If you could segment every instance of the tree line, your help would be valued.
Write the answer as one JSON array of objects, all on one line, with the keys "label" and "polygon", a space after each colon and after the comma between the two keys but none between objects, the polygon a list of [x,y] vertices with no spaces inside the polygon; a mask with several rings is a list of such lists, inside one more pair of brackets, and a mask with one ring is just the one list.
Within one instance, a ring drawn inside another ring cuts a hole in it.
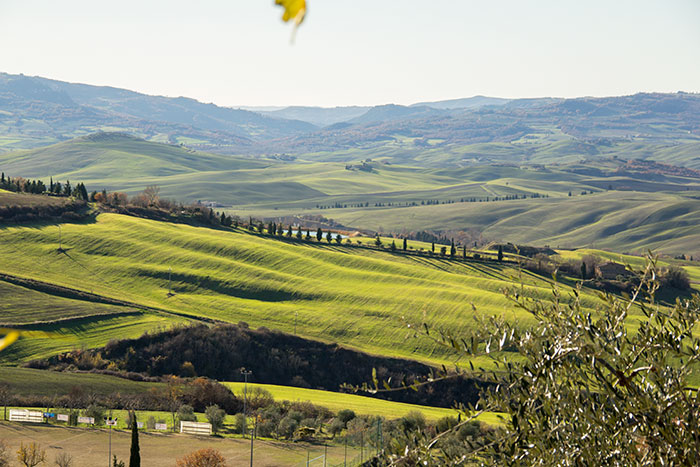
[{"label": "tree line", "polygon": [[337,202],[328,205],[316,204],[315,208],[320,210],[331,209],[363,208],[378,207],[409,207],[431,205],[440,205],[460,203],[466,203],[487,202],[531,199],[548,198],[548,194],[536,193],[509,194],[502,196],[470,197],[464,197],[457,199],[448,199],[444,200],[434,199],[426,199],[402,202],[396,201],[378,201],[371,203],[367,201],[363,202],[345,203]]},{"label": "tree line", "polygon": [[53,196],[73,197],[79,200],[88,200],[89,197],[85,186],[82,182],[72,186],[69,180],[62,184],[61,182],[54,182],[52,177],[48,186],[40,179],[26,179],[22,177],[8,177],[3,171],[0,175],[0,188],[9,191],[17,193],[40,194],[45,194]]}]

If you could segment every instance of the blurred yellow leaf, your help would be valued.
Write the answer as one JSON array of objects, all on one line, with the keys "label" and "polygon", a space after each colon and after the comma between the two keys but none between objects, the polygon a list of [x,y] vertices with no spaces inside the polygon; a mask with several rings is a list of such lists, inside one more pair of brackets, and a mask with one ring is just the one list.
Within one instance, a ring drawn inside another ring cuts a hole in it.
[{"label": "blurred yellow leaf", "polygon": [[15,330],[11,330],[7,329],[8,330],[0,330],[0,332],[5,331],[7,332],[5,336],[0,339],[0,351],[7,347],[16,341],[20,337],[20,332]]},{"label": "blurred yellow leaf", "polygon": [[15,342],[20,336],[31,337],[51,337],[56,334],[42,331],[35,331],[21,330],[9,328],[0,328],[0,334],[5,336],[0,338],[0,351],[6,348]]},{"label": "blurred yellow leaf", "polygon": [[300,25],[303,21],[306,13],[306,0],[275,0],[275,3],[282,6],[285,10],[282,18],[286,23],[287,21],[294,20],[296,26]]}]

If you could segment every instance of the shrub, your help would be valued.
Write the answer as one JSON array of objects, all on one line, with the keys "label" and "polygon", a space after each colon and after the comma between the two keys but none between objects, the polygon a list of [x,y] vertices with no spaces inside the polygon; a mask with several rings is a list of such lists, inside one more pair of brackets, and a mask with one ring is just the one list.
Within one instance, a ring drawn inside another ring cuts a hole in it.
[{"label": "shrub", "polygon": [[338,412],[337,417],[342,423],[346,426],[348,422],[356,417],[355,412],[350,409],[343,409]]},{"label": "shrub", "polygon": [[277,428],[277,432],[280,437],[287,439],[291,439],[293,435],[299,424],[299,423],[296,419],[289,416],[286,416],[280,420]]},{"label": "shrub", "polygon": [[196,421],[197,419],[192,406],[185,404],[179,407],[177,414],[178,421]]},{"label": "shrub", "polygon": [[247,419],[245,415],[241,413],[235,415],[234,420],[234,431],[237,433],[242,434],[246,432],[247,430]]},{"label": "shrub", "polygon": [[672,287],[679,290],[686,290],[690,289],[690,279],[686,270],[677,266],[672,266],[661,272],[661,283],[662,287]]},{"label": "shrub", "polygon": [[266,407],[274,403],[274,399],[272,395],[269,391],[265,389],[260,387],[254,386],[248,390],[248,404],[249,410],[255,410]]},{"label": "shrub", "polygon": [[333,438],[340,434],[345,427],[345,423],[339,418],[334,418],[331,422],[328,428],[329,433],[330,433]]},{"label": "shrub", "polygon": [[455,427],[458,423],[457,417],[447,416],[438,420],[436,424],[436,430],[440,433],[450,430]]},{"label": "shrub", "polygon": [[424,415],[420,412],[416,410],[413,410],[400,419],[400,422],[404,430],[408,432],[412,431],[416,431],[423,430],[426,425],[426,420]]},{"label": "shrub", "polygon": [[182,458],[177,460],[176,467],[226,467],[226,463],[224,458],[219,451],[209,448],[203,448],[186,455]]},{"label": "shrub", "polygon": [[218,405],[213,405],[206,408],[205,413],[207,418],[209,422],[212,426],[212,430],[216,433],[222,428],[225,416],[225,410],[220,409]]},{"label": "shrub", "polygon": [[84,411],[86,417],[93,417],[95,421],[95,424],[100,424],[105,417],[105,408],[95,404],[90,404]]}]

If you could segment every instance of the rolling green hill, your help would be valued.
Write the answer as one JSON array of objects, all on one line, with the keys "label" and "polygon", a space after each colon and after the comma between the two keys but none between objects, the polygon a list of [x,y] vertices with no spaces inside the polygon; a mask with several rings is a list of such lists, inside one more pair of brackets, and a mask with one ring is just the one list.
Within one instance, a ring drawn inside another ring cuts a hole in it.
[{"label": "rolling green hill", "polygon": [[[100,214],[94,223],[62,225],[64,253],[57,252],[57,228],[51,224],[0,228],[0,273],[32,278],[150,307],[137,315],[95,316],[85,321],[36,325],[31,328],[51,331],[61,338],[22,339],[2,355],[3,360],[16,362],[77,347],[104,345],[110,338],[133,336],[147,330],[182,323],[184,318],[167,313],[168,311],[234,323],[245,320],[252,326],[264,326],[317,339],[336,342],[373,353],[411,358],[434,363],[449,361],[449,353],[428,341],[408,339],[404,321],[426,322],[458,332],[472,327],[475,314],[501,314],[526,326],[529,317],[510,308],[501,291],[518,272],[506,265],[453,262],[436,258],[421,258],[332,245],[278,240],[240,232],[231,232],[164,223],[112,214]],[[550,285],[547,281],[526,274],[529,293],[546,298]],[[24,317],[19,309],[13,321],[45,321],[35,308],[27,307]],[[170,268],[174,297],[167,296]],[[593,293],[585,301],[592,308],[597,301]],[[43,302],[49,311],[54,297]],[[57,319],[55,312],[46,318]]]},{"label": "rolling green hill", "polygon": [[700,257],[700,204],[697,192],[663,193],[651,193],[610,191],[572,197],[518,200],[483,203],[467,203],[399,208],[376,208],[368,210],[325,210],[324,215],[347,225],[361,225],[371,229],[398,232],[405,230],[434,229],[478,229],[487,239],[565,248],[594,247],[623,252],[643,252],[648,249],[674,254],[685,254]]},{"label": "rolling green hill", "polygon": [[[43,148],[0,155],[0,169],[11,175],[45,179],[83,181],[90,190],[108,189],[135,194],[150,185],[159,185],[163,197],[189,202],[199,200],[215,202],[232,214],[290,220],[297,216],[323,216],[349,228],[389,232],[432,230],[437,232],[474,231],[489,240],[569,247],[597,247],[636,252],[651,248],[670,254],[697,254],[697,237],[692,227],[697,224],[700,171],[651,161],[620,159],[589,143],[575,143],[565,138],[557,143],[530,141],[476,145],[459,157],[489,159],[514,157],[512,151],[519,145],[518,152],[533,144],[552,153],[544,159],[551,161],[568,151],[581,154],[553,164],[482,164],[476,160],[465,167],[435,168],[390,163],[391,157],[379,151],[378,160],[345,162],[312,162],[327,157],[309,154],[307,159],[282,158],[248,158],[202,153],[178,146],[150,142],[119,133],[100,133]],[[693,142],[672,149],[668,144],[664,150],[669,159],[695,155]],[[644,146],[627,142],[624,147],[643,158]],[[533,161],[542,159],[535,150],[531,155]],[[510,198],[494,202],[494,198]]]}]

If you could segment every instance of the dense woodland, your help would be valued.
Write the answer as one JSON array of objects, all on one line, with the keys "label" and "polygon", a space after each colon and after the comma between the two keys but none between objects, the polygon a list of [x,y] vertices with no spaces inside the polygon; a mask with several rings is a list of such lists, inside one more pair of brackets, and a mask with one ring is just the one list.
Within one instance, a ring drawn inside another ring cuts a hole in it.
[{"label": "dense woodland", "polygon": [[[374,368],[379,378],[390,379],[400,385],[402,381],[411,384],[417,379],[421,381],[436,371],[432,367],[413,361],[375,356],[341,347],[336,344],[327,344],[264,328],[250,329],[244,322],[238,325],[200,326],[181,328],[155,334],[146,334],[139,339],[111,341],[104,348],[90,351],[76,351],[29,363],[30,367],[60,370],[95,370],[115,372],[135,378],[171,375],[187,377],[203,376],[225,381],[242,381],[241,368],[253,369],[253,382],[339,391],[344,384],[359,386],[372,380]],[[402,391],[380,394],[384,399],[450,408],[456,401],[476,403],[481,385],[478,381],[455,377],[422,388],[418,391]]]}]

